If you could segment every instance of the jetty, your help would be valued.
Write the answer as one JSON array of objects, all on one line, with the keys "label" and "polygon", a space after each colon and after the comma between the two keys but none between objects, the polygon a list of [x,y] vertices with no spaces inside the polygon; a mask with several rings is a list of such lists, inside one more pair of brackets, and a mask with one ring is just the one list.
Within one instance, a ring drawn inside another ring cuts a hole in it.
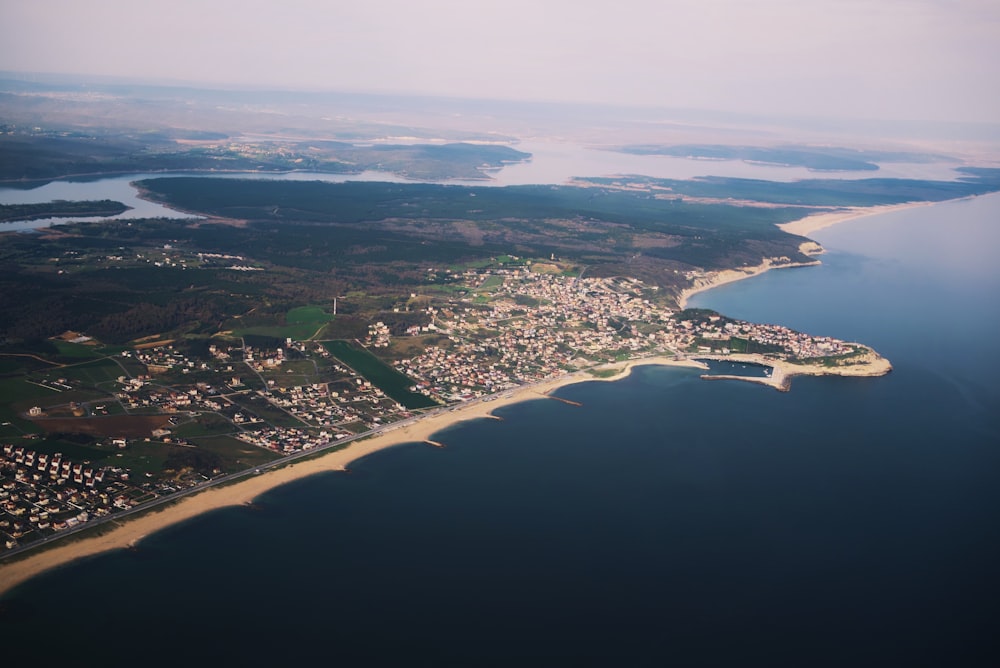
[{"label": "jetty", "polygon": [[546,395],[546,397],[555,400],[571,405],[576,406],[582,406],[583,404],[579,402],[571,400],[556,396]]},{"label": "jetty", "polygon": [[705,380],[736,380],[760,384],[772,387],[781,392],[786,392],[790,391],[790,384],[783,374],[780,378],[753,376],[731,375],[725,374],[702,374],[700,377]]}]

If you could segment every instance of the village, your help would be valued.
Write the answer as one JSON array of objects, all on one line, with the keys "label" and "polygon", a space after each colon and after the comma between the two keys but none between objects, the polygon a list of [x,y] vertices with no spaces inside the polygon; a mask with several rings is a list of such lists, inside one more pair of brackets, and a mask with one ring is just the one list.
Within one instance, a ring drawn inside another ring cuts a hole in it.
[{"label": "village", "polygon": [[[92,419],[112,414],[156,420],[146,436],[114,436],[101,445],[118,454],[95,461],[33,450],[28,444],[0,446],[0,546],[7,551],[47,539],[63,531],[196,488],[228,474],[223,465],[189,458],[202,450],[195,425],[261,455],[241,461],[244,468],[316,450],[335,447],[420,415],[331,353],[323,342],[286,339],[282,347],[262,348],[230,340],[209,344],[205,357],[194,357],[168,342],[140,344],[116,356],[120,367],[143,369],[142,373],[123,373],[114,380],[114,399],[106,401],[30,408],[25,416],[41,425],[45,420]],[[412,382],[410,391],[430,398],[431,410],[483,398],[528,384],[609,363],[657,355],[682,359],[746,352],[751,348],[787,362],[850,357],[860,353],[858,345],[796,332],[780,326],[753,324],[702,311],[676,311],[663,307],[656,288],[630,278],[582,278],[523,266],[466,271],[461,277],[463,291],[428,300],[423,308],[426,325],[411,327],[404,337],[435,336],[417,355],[395,361],[392,366]],[[107,462],[140,448],[170,451],[181,463],[168,470],[137,472]],[[374,321],[359,346],[375,351],[389,348],[393,339],[386,324]],[[79,381],[60,377],[45,381],[54,392],[74,389]]]}]

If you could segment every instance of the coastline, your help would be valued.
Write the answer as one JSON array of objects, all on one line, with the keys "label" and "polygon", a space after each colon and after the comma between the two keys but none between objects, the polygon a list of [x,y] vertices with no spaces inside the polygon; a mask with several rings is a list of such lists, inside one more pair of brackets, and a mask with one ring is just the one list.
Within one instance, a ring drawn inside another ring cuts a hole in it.
[{"label": "coastline", "polygon": [[345,471],[349,464],[371,454],[402,444],[428,442],[436,434],[462,421],[489,417],[495,409],[524,401],[545,398],[552,392],[565,386],[588,381],[614,381],[627,377],[636,366],[649,365],[681,366],[704,368],[699,362],[656,356],[597,366],[591,370],[614,370],[614,374],[604,377],[595,376],[587,371],[578,371],[517,388],[495,395],[488,401],[481,400],[439,412],[402,427],[387,426],[384,431],[370,438],[349,443],[347,447],[243,479],[230,485],[214,487],[183,497],[173,504],[126,520],[101,535],[82,538],[35,553],[28,552],[24,557],[7,563],[0,562],[0,596],[33,577],[81,559],[109,551],[133,547],[147,536],[159,530],[220,508],[249,504],[260,495],[276,487],[322,472]]},{"label": "coastline", "polygon": [[813,214],[800,219],[777,225],[780,229],[791,234],[805,236],[839,223],[864,217],[944,203],[941,201],[915,201],[895,204],[866,207],[848,207],[833,212]]},{"label": "coastline", "polygon": [[[326,453],[220,487],[214,487],[183,497],[173,504],[124,521],[102,535],[79,539],[6,563],[0,562],[0,596],[32,577],[80,559],[116,549],[127,549],[158,530],[219,508],[246,504],[275,487],[322,472],[346,470],[348,464],[368,455],[398,445],[431,441],[434,435],[461,421],[489,417],[494,409],[523,401],[541,398],[564,386],[586,381],[614,381],[628,376],[636,366],[649,365],[684,366],[705,369],[704,364],[691,360],[656,356],[597,366],[590,370],[615,370],[613,374],[602,377],[579,371],[493,395],[487,402],[482,400],[441,411],[401,427],[390,426],[373,437],[351,443],[343,449]],[[793,375],[880,376],[892,370],[889,362],[872,351],[874,359],[857,367],[823,367],[793,364],[754,356],[728,356],[724,359],[761,364],[773,368],[771,378],[732,377],[740,380],[761,383],[786,392]],[[779,226],[784,231],[802,236],[847,220],[921,206],[929,206],[941,202],[912,202],[903,204],[845,209],[837,212],[811,215]],[[766,258],[760,265],[712,273],[697,280],[677,297],[682,310],[691,296],[718,286],[759,275],[769,270],[818,265],[820,261],[791,263]],[[813,255],[823,252],[822,246],[812,241],[805,241],[800,247],[803,253]],[[711,379],[725,379],[729,376],[707,376]]]},{"label": "coastline", "polygon": [[[896,204],[867,207],[848,207],[832,212],[810,214],[800,219],[776,225],[782,230],[791,234],[805,237],[818,231],[840,223],[865,217],[942,203],[942,201],[918,201]],[[691,286],[682,290],[677,298],[679,310],[686,310],[688,301],[694,295],[726,284],[753,277],[774,269],[792,268],[819,265],[820,261],[792,263],[775,263],[772,258],[766,258],[761,264],[749,267],[719,271],[695,280]],[[811,240],[807,240],[801,244],[799,249],[803,254],[813,256],[825,252],[821,245]]]},{"label": "coastline", "polygon": [[[690,287],[683,289],[678,296],[677,301],[679,310],[687,309],[687,302],[693,295],[727,284],[757,276],[773,269],[780,269],[813,266],[819,265],[821,261],[776,264],[771,258],[765,258],[761,264],[739,269],[730,269],[714,272],[704,277],[695,279]],[[810,249],[814,246],[821,249],[818,245],[811,242],[806,242],[801,245]],[[810,254],[815,254],[821,251],[811,251]]]}]

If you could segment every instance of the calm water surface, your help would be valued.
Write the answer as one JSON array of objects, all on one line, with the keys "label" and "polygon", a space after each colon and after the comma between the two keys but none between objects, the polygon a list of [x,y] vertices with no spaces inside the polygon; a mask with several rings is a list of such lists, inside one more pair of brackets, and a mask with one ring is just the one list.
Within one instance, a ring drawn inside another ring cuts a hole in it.
[{"label": "calm water surface", "polygon": [[259,499],[259,507],[223,509],[151,536],[136,549],[99,556],[30,581],[1,600],[0,628],[13,656],[68,660],[99,652],[107,665],[215,660],[251,665],[318,661],[333,665],[566,666],[994,666],[995,619],[1000,619],[1000,437],[997,345],[999,279],[983,247],[995,248],[1000,197],[991,196],[848,223],[816,235],[830,250],[819,268],[780,271],[699,295],[695,302],[735,316],[863,341],[890,358],[896,369],[880,379],[797,378],[789,394],[743,382],[703,382],[696,370],[644,367],[622,382],[586,382],[560,391],[583,408],[543,399],[503,408],[503,420],[460,424],[436,436],[449,447],[403,446],[358,461],[350,474],[324,474],[274,490]]},{"label": "calm water surface", "polygon": [[[641,174],[661,178],[689,179],[707,175],[785,181],[832,176],[799,167],[787,167],[750,163],[738,160],[701,160],[662,156],[632,155],[569,143],[534,140],[515,145],[518,149],[532,154],[532,160],[507,166],[491,174],[488,181],[447,180],[438,182],[459,185],[492,185],[499,186],[567,183],[575,177],[595,177],[625,174]],[[136,180],[179,175],[167,173],[146,173],[97,178],[55,181],[30,189],[0,187],[0,204],[42,203],[57,200],[91,200],[110,199],[124,203],[132,209],[112,218],[131,220],[150,217],[187,218],[191,216],[139,198],[136,189],[129,184]],[[926,164],[890,163],[881,164],[879,172],[859,171],[832,173],[834,178],[908,178],[954,180],[958,174],[954,169],[958,163],[939,162]],[[360,174],[336,174],[305,172],[279,173],[194,173],[199,176],[214,178],[249,178],[291,180],[316,180],[339,183],[349,181],[415,182],[387,172],[367,171]],[[74,219],[58,218],[1,224],[0,231],[21,231],[41,228],[71,220],[96,221],[102,218],[79,217]]]}]

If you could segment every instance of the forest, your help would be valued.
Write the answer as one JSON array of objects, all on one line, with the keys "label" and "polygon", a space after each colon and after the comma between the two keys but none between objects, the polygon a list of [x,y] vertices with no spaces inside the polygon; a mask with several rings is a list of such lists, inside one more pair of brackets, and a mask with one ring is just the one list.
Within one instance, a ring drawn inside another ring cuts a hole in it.
[{"label": "forest", "polygon": [[[224,329],[262,335],[288,326],[284,315],[296,307],[329,303],[342,296],[336,319],[323,324],[330,339],[363,336],[367,322],[381,319],[397,331],[413,323],[397,306],[403,294],[449,293],[449,274],[503,256],[554,260],[588,276],[631,276],[661,288],[662,299],[671,300],[700,272],[754,266],[766,258],[783,258],[789,263],[811,260],[799,250],[805,238],[781,231],[777,224],[838,207],[952,198],[1000,189],[1000,170],[967,169],[963,179],[947,182],[882,179],[808,181],[781,183],[736,179],[667,180],[638,177],[591,179],[587,186],[454,186],[412,183],[280,181],[187,177],[145,179],[138,184],[147,197],[207,217],[203,219],[112,220],[51,226],[44,235],[5,235],[0,248],[0,337],[10,345],[41,340],[67,330],[84,331],[107,343],[122,343],[155,334],[207,336]],[[767,202],[767,206],[744,205],[746,201]],[[67,206],[89,206],[93,203],[63,203]]]},{"label": "forest", "polygon": [[74,201],[57,200],[45,203],[0,205],[0,224],[13,222],[51,218],[86,217],[108,217],[118,215],[126,211],[129,207],[119,202],[109,200],[87,201]]}]

